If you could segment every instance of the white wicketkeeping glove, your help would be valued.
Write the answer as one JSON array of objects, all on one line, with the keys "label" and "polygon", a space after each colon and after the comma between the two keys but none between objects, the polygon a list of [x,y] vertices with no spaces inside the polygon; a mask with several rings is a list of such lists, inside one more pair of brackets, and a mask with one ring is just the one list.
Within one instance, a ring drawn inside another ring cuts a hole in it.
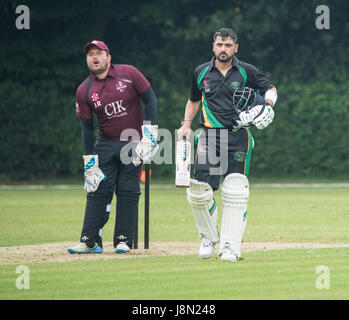
[{"label": "white wicketkeeping glove", "polygon": [[84,175],[85,181],[84,188],[88,193],[96,191],[101,181],[106,179],[106,177],[99,167],[99,160],[98,155],[83,155],[84,165]]},{"label": "white wicketkeeping glove", "polygon": [[239,119],[235,122],[237,122],[238,126],[233,129],[236,129],[253,125],[257,128],[261,130],[268,126],[273,120],[275,115],[273,109],[270,105],[266,104],[264,105],[258,105],[254,107],[247,111],[244,111],[239,114]]},{"label": "white wicketkeeping glove", "polygon": [[[146,164],[150,164],[157,151],[159,147],[157,143],[158,133],[158,126],[156,125],[152,125],[148,124],[150,125],[143,125],[142,128],[142,134],[143,138],[142,139],[137,145],[135,150],[139,158]],[[135,159],[134,164],[137,165],[137,159]]]}]

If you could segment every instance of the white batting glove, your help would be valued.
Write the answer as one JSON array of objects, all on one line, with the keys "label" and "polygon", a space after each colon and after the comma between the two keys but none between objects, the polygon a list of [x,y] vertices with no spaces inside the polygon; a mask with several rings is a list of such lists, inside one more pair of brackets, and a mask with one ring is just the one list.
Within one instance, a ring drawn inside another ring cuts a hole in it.
[{"label": "white batting glove", "polygon": [[256,113],[258,110],[258,114],[254,117],[253,122],[253,124],[256,128],[261,130],[265,128],[273,121],[275,114],[273,108],[268,104],[264,104],[266,105],[258,105],[251,109],[250,111],[251,111],[256,108]]},{"label": "white batting glove", "polygon": [[268,126],[273,120],[275,114],[272,107],[268,104],[264,104],[266,105],[258,105],[254,107],[249,110],[241,112],[239,115],[239,119],[235,121],[238,123],[236,124],[238,125],[233,128],[236,130],[240,129],[241,127],[245,127],[253,125],[257,128],[261,130]]},{"label": "white batting glove", "polygon": [[[136,147],[135,151],[139,158],[146,164],[150,164],[154,157],[159,147],[157,143],[158,133],[158,126],[156,125],[143,125],[142,128],[142,133],[143,137]],[[133,162],[136,166],[137,160],[136,162],[137,158]]]},{"label": "white batting glove", "polygon": [[96,191],[101,181],[106,179],[106,177],[99,167],[99,160],[98,155],[83,155],[84,165],[84,175],[85,181],[84,188],[88,193]]},{"label": "white batting glove", "polygon": [[253,120],[256,113],[253,110],[252,112],[253,107],[251,110],[243,111],[239,114],[239,118],[236,121],[237,125],[235,126],[233,126],[233,131],[235,132],[239,130],[239,129],[243,127],[247,127],[253,125]]},{"label": "white batting glove", "polygon": [[254,119],[253,113],[251,113],[248,111],[244,111],[239,114],[239,119],[236,121],[239,127],[239,128],[249,126],[253,124],[253,117]]}]

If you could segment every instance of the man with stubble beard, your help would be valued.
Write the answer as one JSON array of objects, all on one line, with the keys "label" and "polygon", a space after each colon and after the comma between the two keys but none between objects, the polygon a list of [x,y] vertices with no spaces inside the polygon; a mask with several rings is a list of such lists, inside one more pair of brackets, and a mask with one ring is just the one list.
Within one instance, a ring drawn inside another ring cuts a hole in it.
[{"label": "man with stubble beard", "polygon": [[[195,174],[187,191],[187,195],[201,239],[201,245],[199,251],[200,258],[206,259],[213,256],[216,243],[220,243],[219,253],[222,261],[229,261],[233,262],[241,259],[241,242],[246,225],[249,191],[248,176],[252,149],[254,144],[249,127],[263,129],[271,123],[274,117],[273,107],[277,98],[277,92],[275,86],[254,66],[240,60],[236,56],[239,47],[235,30],[228,28],[221,28],[213,35],[213,59],[199,66],[194,70],[191,85],[190,96],[187,102],[182,125],[178,132],[178,139],[189,138],[191,134],[191,123],[202,105],[199,122],[202,128],[198,140],[197,150],[195,162]],[[218,211],[212,192],[219,190],[220,176],[224,178],[221,189],[222,197],[222,219],[220,233],[218,233],[217,219]],[[243,111],[238,109],[241,103],[245,104],[244,98],[249,108]],[[237,93],[242,96],[235,105]],[[257,97],[251,101],[246,95],[250,97]],[[219,156],[219,162],[215,161]]]},{"label": "man with stubble beard", "polygon": [[[85,183],[84,188],[87,192],[87,198],[84,221],[78,246],[68,248],[69,253],[103,253],[102,234],[102,228],[108,220],[111,209],[111,203],[114,192],[116,196],[116,217],[114,233],[114,246],[116,253],[127,253],[132,247],[135,231],[135,220],[138,215],[138,205],[140,193],[139,174],[142,161],[150,163],[157,150],[157,100],[149,82],[140,71],[133,66],[124,64],[111,64],[111,56],[107,46],[103,41],[95,40],[85,46],[86,59],[90,74],[79,86],[76,93],[76,116],[80,121],[82,132],[84,171]],[[98,127],[98,137],[95,143],[93,116],[97,117]],[[142,110],[140,100],[144,102],[144,116]],[[150,135],[151,139],[145,137],[144,130]],[[123,150],[132,150],[130,152],[123,153]]]}]

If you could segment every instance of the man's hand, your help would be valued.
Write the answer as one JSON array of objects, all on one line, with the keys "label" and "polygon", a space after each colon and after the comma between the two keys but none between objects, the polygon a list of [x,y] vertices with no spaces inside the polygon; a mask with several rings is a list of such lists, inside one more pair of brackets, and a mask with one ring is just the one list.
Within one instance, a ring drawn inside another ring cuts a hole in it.
[{"label": "man's hand", "polygon": [[236,120],[238,126],[235,126],[234,129],[240,129],[241,127],[245,127],[253,125],[257,128],[261,130],[268,126],[273,120],[274,118],[274,112],[272,108],[269,104],[266,104],[262,105],[258,105],[254,107],[247,111],[244,111],[239,114],[239,118],[240,119]]},{"label": "man's hand", "polygon": [[[159,147],[157,143],[158,133],[158,126],[156,125],[152,125],[148,124],[150,125],[143,125],[142,128],[142,134],[143,136],[141,141],[140,141],[136,147],[135,151],[140,159],[146,164],[150,164],[154,157]],[[136,165],[137,162],[135,158],[134,164]]]},{"label": "man's hand", "polygon": [[239,114],[239,119],[236,120],[237,124],[238,124],[238,128],[245,127],[249,126],[253,124],[253,113],[251,113],[248,111],[244,111]]},{"label": "man's hand", "polygon": [[187,140],[189,140],[191,135],[192,131],[190,127],[189,125],[189,127],[184,124],[183,124],[179,130],[178,129],[177,136],[178,136],[178,140],[182,140],[184,136]]},{"label": "man's hand", "polygon": [[96,191],[101,181],[106,179],[106,177],[99,167],[99,160],[98,155],[83,155],[84,165],[84,173],[85,181],[84,188],[88,193]]}]

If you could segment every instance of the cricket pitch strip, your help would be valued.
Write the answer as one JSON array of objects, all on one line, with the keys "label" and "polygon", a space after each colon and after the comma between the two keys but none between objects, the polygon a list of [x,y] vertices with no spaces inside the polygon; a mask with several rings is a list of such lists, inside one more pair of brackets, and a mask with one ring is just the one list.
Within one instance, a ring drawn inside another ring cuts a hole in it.
[{"label": "cricket pitch strip", "polygon": [[[112,242],[104,242],[104,252],[100,254],[68,254],[67,248],[76,244],[71,242],[62,242],[60,243],[53,243],[32,245],[0,247],[0,265],[27,264],[34,263],[57,262],[67,262],[97,260],[135,258],[158,256],[189,255],[197,254],[201,242],[150,242],[149,249],[143,249],[143,242],[139,242],[139,249],[132,250],[127,254],[115,254]],[[242,252],[262,250],[302,249],[332,248],[343,247],[349,247],[348,243],[320,243],[316,242],[298,243],[264,242],[243,242],[242,247]]]}]

